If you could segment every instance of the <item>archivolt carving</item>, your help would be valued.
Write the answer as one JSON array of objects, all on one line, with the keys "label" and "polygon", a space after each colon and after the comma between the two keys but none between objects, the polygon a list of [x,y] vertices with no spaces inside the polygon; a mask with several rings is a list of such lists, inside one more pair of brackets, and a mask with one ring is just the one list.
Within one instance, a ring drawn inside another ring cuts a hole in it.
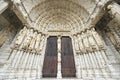
[{"label": "archivolt carving", "polygon": [[[77,25],[79,28],[81,24],[81,18],[74,14],[74,13],[70,13],[70,12],[63,9],[60,9],[60,12],[58,11],[58,9],[55,9],[55,12],[53,13],[53,11],[51,10],[48,11],[48,13],[44,14],[39,17],[39,19],[37,21],[35,26],[35,28],[36,26],[40,25],[41,27],[44,27],[45,26],[46,27],[46,25],[45,24],[49,25],[49,23],[48,22],[51,22],[51,20],[55,23],[56,21],[54,21],[54,18],[56,16],[58,19],[62,17],[64,17],[65,19],[69,19],[67,20],[69,24],[74,24],[72,25],[73,28],[75,26],[75,29]],[[57,23],[61,23],[61,22],[57,22]],[[47,14],[50,13],[48,16]],[[49,12],[49,11],[51,11]],[[45,17],[43,18],[43,17]],[[55,25],[53,24],[53,25]],[[52,13],[51,13],[52,12]],[[47,16],[46,15],[47,15]],[[50,20],[49,20],[50,19]],[[53,20],[52,19],[53,19]],[[68,20],[69,20],[69,21]],[[44,26],[43,25],[44,25]]]}]

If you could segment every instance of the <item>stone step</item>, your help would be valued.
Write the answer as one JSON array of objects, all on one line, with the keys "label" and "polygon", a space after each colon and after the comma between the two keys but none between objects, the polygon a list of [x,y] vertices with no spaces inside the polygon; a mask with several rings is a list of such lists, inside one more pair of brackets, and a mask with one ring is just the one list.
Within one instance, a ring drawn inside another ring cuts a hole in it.
[{"label": "stone step", "polygon": [[75,78],[65,78],[61,79],[53,78],[43,78],[39,79],[31,78],[17,78],[15,79],[0,79],[3,80],[120,80],[120,79],[116,79],[108,78],[91,78],[93,79],[89,78],[85,78],[81,79]]}]

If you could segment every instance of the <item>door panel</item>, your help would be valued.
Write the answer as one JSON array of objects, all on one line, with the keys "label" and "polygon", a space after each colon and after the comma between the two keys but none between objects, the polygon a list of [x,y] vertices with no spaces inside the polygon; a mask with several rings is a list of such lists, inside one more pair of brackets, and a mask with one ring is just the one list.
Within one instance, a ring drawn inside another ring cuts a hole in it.
[{"label": "door panel", "polygon": [[47,40],[47,44],[45,54],[44,62],[43,67],[43,72],[42,70],[43,76],[44,77],[57,77],[57,37],[51,36],[53,37],[49,37]]},{"label": "door panel", "polygon": [[62,42],[61,46],[62,50],[62,54],[61,59],[62,57],[61,61],[62,59],[61,67],[62,65],[61,69],[62,67],[62,77],[75,77],[76,75],[75,65],[73,52],[72,43],[70,38],[68,37],[62,37],[61,43]]}]

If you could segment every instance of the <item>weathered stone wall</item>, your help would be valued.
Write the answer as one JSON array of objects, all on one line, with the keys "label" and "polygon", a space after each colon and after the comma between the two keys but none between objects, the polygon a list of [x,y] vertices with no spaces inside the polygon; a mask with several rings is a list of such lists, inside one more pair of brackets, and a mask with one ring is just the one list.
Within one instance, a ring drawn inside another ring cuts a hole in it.
[{"label": "weathered stone wall", "polygon": [[[117,20],[114,16],[113,18],[114,15],[113,15],[106,13],[104,16],[99,22],[96,26],[96,28],[97,32],[101,35],[102,39],[103,39],[106,46],[106,54],[108,58],[108,61],[109,65],[111,68],[113,76],[113,78],[120,78],[119,76],[120,74],[120,46],[119,48],[120,42],[120,37],[119,32],[120,34],[120,28],[119,24],[120,26],[118,19]],[[104,24],[103,22],[104,20]]]},{"label": "weathered stone wall", "polygon": [[[100,0],[102,1],[97,0],[95,1],[91,0],[87,1],[83,0],[77,2],[81,2],[76,5],[77,0],[76,1],[70,0],[68,2],[63,0],[61,2],[60,0],[56,1],[41,0],[41,2],[34,0],[35,1],[29,0],[24,1],[22,0],[13,0],[14,6],[14,11],[20,11],[17,15],[21,14],[24,19],[24,20],[20,19],[24,22],[25,19],[31,26],[22,28],[24,29],[17,29],[20,27],[19,23],[18,18],[16,18],[14,13],[9,9],[8,9],[0,16],[2,19],[0,25],[1,23],[0,34],[0,47],[1,45],[0,52],[0,64],[2,74],[0,74],[0,78],[5,79],[11,79],[20,78],[22,79],[27,78],[27,79],[31,78],[38,79],[42,78],[42,71],[44,55],[43,53],[45,53],[46,39],[49,35],[50,36],[48,27],[50,27],[50,30],[54,30],[54,28],[56,32],[52,33],[59,37],[59,36],[66,35],[66,33],[60,32],[62,33],[58,32],[63,30],[61,29],[67,30],[66,25],[59,25],[58,23],[63,22],[66,24],[65,20],[69,22],[71,26],[69,31],[71,34],[68,33],[72,39],[73,43],[74,56],[75,60],[76,72],[76,77],[80,79],[86,79],[84,78],[92,79],[94,78],[110,80],[108,79],[120,79],[120,33],[120,29],[119,23],[120,19],[119,14],[119,5],[115,3],[114,5],[114,3],[109,6],[108,7],[110,15],[115,18],[108,18],[108,22],[103,20],[99,25],[100,26],[96,25],[97,26],[96,30],[94,27],[97,22],[101,16],[100,17],[101,11],[104,4],[105,6],[107,0]],[[61,52],[60,50],[61,46],[58,47],[58,55],[59,53],[58,60],[58,71],[57,78],[62,78],[61,73],[61,62],[60,64],[61,58],[60,59]],[[52,25],[53,27],[49,26],[51,22],[51,21],[58,24],[56,25]],[[68,10],[65,11],[62,10],[61,7],[62,7]],[[85,20],[87,24],[85,26],[84,23],[84,18]],[[91,5],[86,6],[86,5],[91,2]],[[71,4],[71,6],[66,6],[66,4]],[[55,20],[54,18],[54,14],[57,16]],[[60,20],[61,16],[63,16],[63,20]],[[51,7],[50,11],[46,11]],[[69,14],[69,10],[73,10],[72,11]],[[58,41],[58,46],[61,42]],[[63,5],[62,2],[66,2]],[[81,13],[79,15],[79,9]],[[83,17],[83,20],[79,19]],[[44,34],[44,32],[48,34],[48,35]],[[73,16],[72,12],[75,14]],[[57,9],[53,9],[57,7]],[[85,5],[82,4],[87,4]],[[16,33],[19,32],[18,34]],[[60,33],[58,34],[55,33]],[[13,45],[12,43],[13,40]]]},{"label": "weathered stone wall", "polygon": [[18,31],[19,33],[19,31],[22,26],[21,24],[20,26],[21,21],[20,23],[19,20],[14,13],[15,12],[13,12],[9,9],[5,10],[1,15],[0,13],[0,67],[2,67],[5,63],[10,53],[10,52],[12,45],[11,45],[17,33]]}]

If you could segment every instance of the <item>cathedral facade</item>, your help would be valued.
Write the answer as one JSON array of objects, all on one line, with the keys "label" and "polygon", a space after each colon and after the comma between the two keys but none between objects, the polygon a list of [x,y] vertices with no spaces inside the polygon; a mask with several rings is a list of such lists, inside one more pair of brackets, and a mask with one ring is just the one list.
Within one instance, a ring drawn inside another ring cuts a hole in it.
[{"label": "cathedral facade", "polygon": [[0,80],[120,80],[120,0],[0,0]]}]

